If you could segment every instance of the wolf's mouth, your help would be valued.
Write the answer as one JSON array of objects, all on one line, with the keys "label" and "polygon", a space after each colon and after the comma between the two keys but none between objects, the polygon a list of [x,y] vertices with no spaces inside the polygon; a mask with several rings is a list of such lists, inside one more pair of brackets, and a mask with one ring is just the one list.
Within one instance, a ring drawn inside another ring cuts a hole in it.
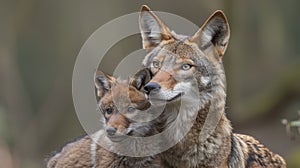
[{"label": "wolf's mouth", "polygon": [[169,98],[161,97],[153,96],[151,97],[150,95],[149,99],[152,103],[155,102],[153,103],[158,102],[156,103],[163,102],[167,102],[167,103],[175,101],[179,99],[183,96],[184,93],[183,92],[179,92],[174,96],[172,96],[172,97],[168,99]]},{"label": "wolf's mouth", "polygon": [[182,96],[183,96],[184,93],[180,93],[182,92],[179,93],[174,97],[168,100],[167,101],[167,102],[171,102],[176,100],[180,98]]}]

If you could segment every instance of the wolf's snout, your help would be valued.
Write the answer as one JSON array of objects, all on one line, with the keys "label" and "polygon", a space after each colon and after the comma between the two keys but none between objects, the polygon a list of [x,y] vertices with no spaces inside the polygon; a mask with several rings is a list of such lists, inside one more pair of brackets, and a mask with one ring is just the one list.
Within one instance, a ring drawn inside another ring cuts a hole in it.
[{"label": "wolf's snout", "polygon": [[144,89],[147,94],[150,94],[150,92],[154,93],[152,92],[158,92],[161,87],[158,83],[154,82],[150,82],[144,86]]},{"label": "wolf's snout", "polygon": [[106,131],[109,136],[111,136],[115,135],[115,134],[117,130],[117,129],[113,127],[110,127],[106,128]]}]

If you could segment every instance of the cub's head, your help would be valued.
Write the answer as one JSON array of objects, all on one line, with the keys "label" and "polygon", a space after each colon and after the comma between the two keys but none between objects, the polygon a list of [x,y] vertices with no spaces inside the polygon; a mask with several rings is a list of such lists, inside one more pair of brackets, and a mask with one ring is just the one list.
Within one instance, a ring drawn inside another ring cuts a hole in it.
[{"label": "cub's head", "polygon": [[[140,90],[150,79],[150,72],[146,69],[142,69],[133,76],[130,81],[122,81],[106,74],[100,71],[97,71],[94,76],[94,80],[97,92],[98,102],[98,106],[104,117],[105,128],[107,135],[112,141],[117,142],[124,140],[128,136],[146,136],[151,134],[153,130],[152,122],[148,121],[144,118],[152,114],[147,114],[147,110],[151,105],[147,99],[146,95]],[[145,120],[141,122],[141,118]]]},{"label": "cub's head", "polygon": [[143,6],[140,13],[140,28],[143,41],[143,46],[147,51],[148,53],[144,59],[143,65],[151,70],[153,77],[151,81],[145,85],[145,91],[149,94],[151,93],[153,99],[173,102],[180,99],[189,98],[193,93],[206,91],[208,93],[216,85],[225,85],[225,78],[222,63],[222,59],[227,47],[230,34],[229,27],[226,17],[222,11],[217,11],[210,16],[199,30],[192,36],[179,35],[169,29],[147,6]]}]

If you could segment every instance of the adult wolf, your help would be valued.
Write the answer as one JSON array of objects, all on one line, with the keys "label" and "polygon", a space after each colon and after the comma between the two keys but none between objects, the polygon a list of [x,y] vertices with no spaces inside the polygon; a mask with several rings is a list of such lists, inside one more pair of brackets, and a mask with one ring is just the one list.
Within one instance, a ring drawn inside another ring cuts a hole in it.
[{"label": "adult wolf", "polygon": [[236,134],[232,133],[232,127],[224,112],[226,96],[226,81],[222,63],[222,57],[226,50],[228,44],[230,33],[229,26],[226,17],[222,11],[217,11],[211,15],[200,29],[192,36],[179,35],[169,29],[147,6],[143,6],[140,15],[140,26],[143,42],[143,46],[148,52],[143,61],[143,65],[151,70],[153,77],[151,81],[145,85],[144,90],[148,93],[153,104],[161,104],[161,102],[166,102],[165,116],[167,120],[165,126],[168,127],[176,117],[181,112],[180,121],[172,133],[167,135],[166,139],[173,139],[182,134],[182,129],[187,123],[191,121],[191,116],[196,115],[195,121],[186,136],[176,145],[163,153],[162,157],[164,161],[172,167],[184,168],[191,167],[209,167],[213,168],[220,167],[240,168],[249,167],[286,167],[285,162],[281,156],[273,153],[252,137],[245,135]]}]

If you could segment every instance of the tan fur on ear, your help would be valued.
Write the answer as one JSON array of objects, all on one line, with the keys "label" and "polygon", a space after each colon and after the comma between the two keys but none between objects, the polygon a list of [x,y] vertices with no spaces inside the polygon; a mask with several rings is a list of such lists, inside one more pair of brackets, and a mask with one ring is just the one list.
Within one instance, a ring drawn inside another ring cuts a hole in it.
[{"label": "tan fur on ear", "polygon": [[229,25],[227,19],[225,15],[221,10],[217,10],[209,17],[203,25],[189,40],[198,44],[200,49],[204,50],[212,46],[214,47],[219,57],[222,57],[224,54],[228,45],[228,43],[230,35],[230,30]]},{"label": "tan fur on ear", "polygon": [[144,5],[141,8],[140,12],[139,21],[139,25],[143,41],[143,48],[149,51],[151,47],[156,47],[161,41],[166,40],[170,40],[172,37],[171,33],[168,27],[160,20],[158,16],[154,14],[148,6]]}]

